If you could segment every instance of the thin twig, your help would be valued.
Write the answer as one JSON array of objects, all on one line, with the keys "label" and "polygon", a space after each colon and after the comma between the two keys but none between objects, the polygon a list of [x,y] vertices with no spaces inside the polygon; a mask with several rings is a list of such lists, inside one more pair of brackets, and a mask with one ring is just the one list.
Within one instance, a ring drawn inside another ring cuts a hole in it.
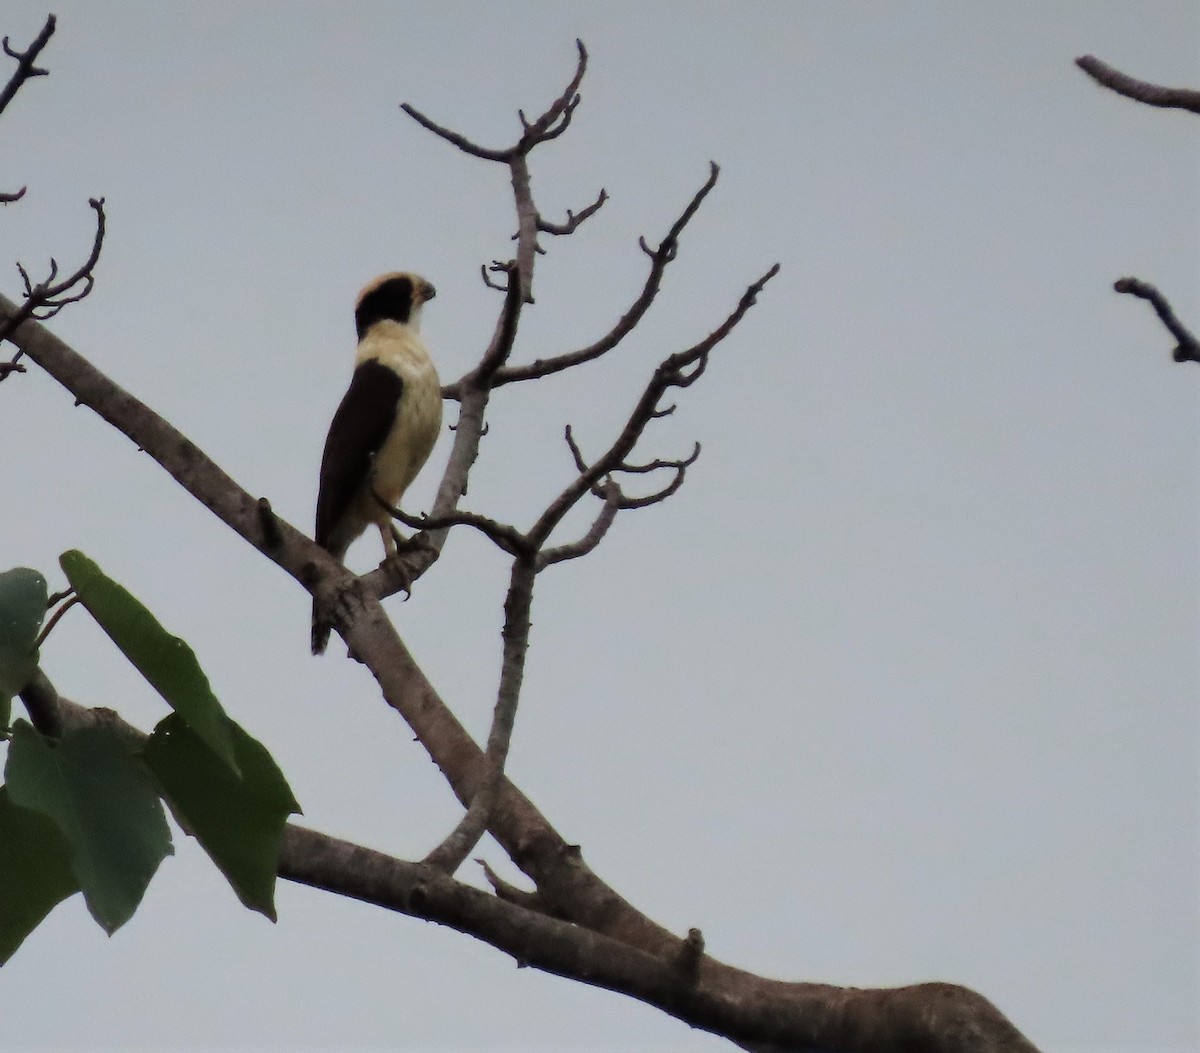
[{"label": "thin twig", "polygon": [[[776,264],[760,278],[746,289],[735,308],[720,326],[692,347],[669,356],[657,367],[619,436],[606,453],[580,473],[549,506],[528,533],[530,540],[540,548],[561,520],[583,495],[594,490],[599,480],[616,472],[632,452],[648,423],[660,415],[659,401],[670,387],[688,387],[702,374],[709,352],[727,336],[754,303],[768,281],[778,273],[780,265]],[[568,429],[567,438],[577,465],[584,465],[583,459]],[[682,480],[681,476],[667,489],[673,493]],[[669,495],[665,492],[646,501],[652,503]],[[629,507],[642,507],[635,503]]]},{"label": "thin twig", "polygon": [[701,450],[700,443],[696,441],[693,453],[684,459],[656,459],[648,463],[634,465],[627,462],[622,462],[618,469],[623,473],[636,474],[645,474],[667,468],[677,469],[691,466],[698,458]]},{"label": "thin twig", "polygon": [[577,541],[542,550],[538,554],[537,567],[539,571],[552,564],[585,556],[595,549],[611,527],[620,508],[620,488],[610,479],[604,486],[604,499],[600,512],[586,534]]},{"label": "thin twig", "polygon": [[1195,113],[1200,113],[1200,91],[1190,89],[1165,87],[1136,79],[1120,71],[1091,55],[1076,58],[1075,64],[1100,84],[1121,95],[1154,107],[1183,109]]},{"label": "thin twig", "polygon": [[639,242],[650,259],[650,267],[642,288],[635,300],[606,334],[591,344],[578,350],[520,366],[507,366],[498,372],[495,386],[542,377],[594,360],[616,347],[635,328],[657,297],[666,267],[676,256],[679,237],[716,184],[719,176],[719,166],[711,162],[709,177],[691,199],[656,249],[650,249],[642,237]]},{"label": "thin twig", "polygon": [[560,236],[571,235],[585,221],[599,210],[608,199],[607,191],[602,187],[597,199],[578,213],[568,209],[566,223],[558,224],[546,220],[539,214],[537,218],[538,231]]},{"label": "thin twig", "polygon": [[496,162],[509,163],[516,156],[529,153],[537,144],[559,136],[569,124],[572,113],[579,101],[577,91],[587,66],[587,52],[581,41],[576,40],[579,56],[576,72],[567,87],[543,114],[533,122],[527,121],[522,112],[518,112],[523,129],[520,139],[511,147],[500,149],[488,148],[475,143],[466,137],[436,122],[408,103],[401,103],[401,109],[425,128],[469,155]]},{"label": "thin twig", "polygon": [[414,107],[407,103],[401,103],[401,109],[412,118],[428,130],[449,142],[464,152],[482,159],[503,162],[507,160],[511,148],[504,150],[489,149],[474,143],[464,136],[436,123]]},{"label": "thin twig", "polygon": [[457,525],[469,526],[484,534],[506,552],[515,556],[530,554],[529,539],[513,526],[473,512],[456,510],[437,517],[426,515],[412,516],[382,500],[377,493],[373,493],[374,498],[391,516],[410,528],[426,531],[441,531]]},{"label": "thin twig", "polygon": [[[96,228],[91,249],[87,258],[75,271],[58,281],[58,265],[55,259],[50,259],[50,274],[43,282],[33,284],[25,268],[18,262],[17,267],[22,277],[25,290],[25,301],[15,310],[0,320],[0,343],[8,339],[28,318],[41,321],[54,316],[66,306],[81,300],[90,293],[94,285],[93,272],[99,260],[105,236],[106,222],[103,198],[93,199],[88,202],[96,214]],[[0,364],[0,383],[13,373],[25,372],[25,366],[18,364],[25,352],[19,347],[13,358],[7,363]]]},{"label": "thin twig", "polygon": [[573,78],[561,94],[541,116],[532,122],[527,122],[522,112],[520,118],[525,130],[517,149],[526,154],[539,143],[555,138],[565,131],[580,100],[577,93],[587,68],[588,54],[582,40],[575,39],[578,54],[577,67]]},{"label": "thin twig", "polygon": [[1175,362],[1200,361],[1200,342],[1178,318],[1167,300],[1155,286],[1133,277],[1124,277],[1114,283],[1114,289],[1119,293],[1129,294],[1147,301],[1151,304],[1162,322],[1179,343],[1173,351],[1173,358]]}]

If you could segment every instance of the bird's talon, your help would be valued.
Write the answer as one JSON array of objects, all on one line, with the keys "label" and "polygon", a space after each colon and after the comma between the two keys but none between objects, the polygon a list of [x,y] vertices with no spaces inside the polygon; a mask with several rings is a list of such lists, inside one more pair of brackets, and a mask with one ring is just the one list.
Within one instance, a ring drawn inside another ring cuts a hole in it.
[{"label": "bird's talon", "polygon": [[407,565],[405,553],[399,550],[390,554],[384,559],[382,566],[399,579],[400,583],[399,591],[404,594],[404,600],[408,599],[411,595],[412,576]]}]

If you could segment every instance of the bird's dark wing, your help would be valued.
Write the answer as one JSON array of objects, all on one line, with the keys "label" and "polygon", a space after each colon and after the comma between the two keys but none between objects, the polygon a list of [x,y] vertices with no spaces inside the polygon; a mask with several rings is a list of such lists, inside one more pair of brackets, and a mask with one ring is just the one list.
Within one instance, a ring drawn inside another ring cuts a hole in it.
[{"label": "bird's dark wing", "polygon": [[328,549],[332,533],[370,471],[372,459],[382,445],[394,421],[404,382],[397,373],[377,361],[371,360],[356,366],[350,386],[333,417],[326,441],[321,467],[315,533],[317,543]]}]

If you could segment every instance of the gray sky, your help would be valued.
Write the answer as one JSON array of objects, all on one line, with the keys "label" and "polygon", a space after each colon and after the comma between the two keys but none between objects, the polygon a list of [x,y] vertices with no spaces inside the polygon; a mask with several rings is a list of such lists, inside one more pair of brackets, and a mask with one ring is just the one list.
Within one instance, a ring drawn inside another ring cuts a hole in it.
[{"label": "gray sky", "polygon": [[[106,195],[111,229],[93,296],[52,324],[76,348],[184,430],[242,484],[307,529],[325,429],[350,372],[354,293],[381,270],[418,269],[439,287],[423,329],[446,380],[467,370],[488,338],[499,300],[478,281],[478,264],[509,253],[513,218],[505,170],[459,154],[400,114],[402,100],[491,146],[514,139],[517,107],[536,112],[567,83],[579,35],[593,56],[575,125],[532,159],[537,201],[553,217],[607,189],[613,200],[573,238],[548,243],[516,353],[522,361],[589,343],[621,313],[645,274],[636,236],[657,240],[717,159],[723,179],[684,239],[656,309],[628,345],[587,370],[500,392],[467,505],[526,526],[571,473],[560,428],[573,421],[586,451],[607,443],[657,359],[709,332],[772,261],[784,270],[644,450],[654,457],[705,447],[683,490],[663,507],[624,515],[594,556],[543,576],[510,773],[598,872],[645,912],[680,933],[699,925],[715,957],[771,976],[871,986],[947,978],[981,989],[1045,1051],[1194,1051],[1200,1044],[1198,777],[1196,371],[1169,362],[1170,341],[1146,305],[1110,291],[1127,272],[1158,283],[1184,317],[1200,326],[1196,118],[1137,106],[1097,89],[1071,63],[1086,51],[1153,81],[1200,86],[1200,14],[1193,3],[933,4],[55,4],[60,28],[43,58],[53,74],[28,84],[1,122],[0,187],[30,192],[0,213],[4,292],[20,291],[12,262],[80,259],[92,237],[88,195]],[[277,927],[243,909],[199,850],[180,834],[137,916],[109,941],[75,898],[56,909],[0,975],[4,1046],[11,1049],[713,1049],[729,1047],[634,1002],[517,968],[499,952],[443,929],[281,883]],[[56,574],[59,552],[79,546],[193,644],[226,708],[280,760],[312,826],[409,858],[423,856],[459,815],[448,788],[355,663],[307,655],[307,597],[36,369],[0,385],[2,560]],[[493,698],[506,563],[479,536],[455,536],[410,603],[388,602],[403,636],[467,727],[484,735]],[[42,664],[62,692],[151,728],[165,708],[78,611],[56,628]],[[0,30],[22,46],[42,25],[44,6],[6,0]],[[405,504],[426,508],[449,438]],[[374,538],[350,552],[357,570],[378,561]]]}]

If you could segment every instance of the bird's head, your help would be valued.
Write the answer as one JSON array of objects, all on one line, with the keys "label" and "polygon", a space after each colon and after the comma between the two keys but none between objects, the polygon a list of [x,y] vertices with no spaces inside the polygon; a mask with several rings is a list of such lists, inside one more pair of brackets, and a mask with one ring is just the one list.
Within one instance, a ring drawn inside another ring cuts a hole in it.
[{"label": "bird's head", "polygon": [[374,324],[383,321],[392,321],[418,330],[422,305],[435,296],[435,288],[431,283],[416,274],[401,272],[394,272],[379,276],[365,286],[357,299],[355,317],[358,338],[361,340]]}]

